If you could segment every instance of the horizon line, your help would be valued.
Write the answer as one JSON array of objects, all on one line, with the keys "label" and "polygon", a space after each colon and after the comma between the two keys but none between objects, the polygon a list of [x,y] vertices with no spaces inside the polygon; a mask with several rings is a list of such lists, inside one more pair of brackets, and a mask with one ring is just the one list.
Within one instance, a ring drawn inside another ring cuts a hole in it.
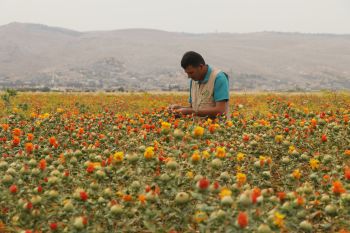
[{"label": "horizon line", "polygon": [[197,32],[177,31],[173,31],[161,29],[136,27],[132,28],[107,29],[103,29],[89,30],[83,31],[65,27],[61,26],[57,26],[49,25],[43,23],[25,22],[13,21],[6,24],[0,25],[0,29],[2,27],[8,26],[12,24],[25,24],[30,25],[45,26],[45,27],[61,29],[78,32],[82,33],[101,32],[115,31],[130,30],[150,30],[166,32],[171,33],[194,34],[200,35],[201,34],[244,34],[265,33],[271,33],[292,34],[297,34],[318,35],[325,35],[346,36],[350,36],[350,31],[349,33],[345,33],[323,32],[310,32],[290,31],[286,31],[264,30],[260,31],[240,32],[229,32],[225,31],[205,32]]}]

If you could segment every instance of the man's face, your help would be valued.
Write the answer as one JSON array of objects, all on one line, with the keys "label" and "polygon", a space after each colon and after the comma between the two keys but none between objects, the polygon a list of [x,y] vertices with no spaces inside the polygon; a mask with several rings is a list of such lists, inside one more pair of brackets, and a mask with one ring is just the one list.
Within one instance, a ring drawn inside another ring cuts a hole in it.
[{"label": "man's face", "polygon": [[202,64],[197,67],[189,66],[185,69],[186,74],[187,72],[188,77],[195,81],[198,81],[204,79],[205,73],[204,75],[204,71],[205,65]]}]

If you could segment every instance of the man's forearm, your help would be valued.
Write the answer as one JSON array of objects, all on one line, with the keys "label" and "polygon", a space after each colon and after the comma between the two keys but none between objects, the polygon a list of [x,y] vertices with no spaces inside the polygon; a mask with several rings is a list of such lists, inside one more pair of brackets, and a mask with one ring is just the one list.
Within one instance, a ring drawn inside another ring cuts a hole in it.
[{"label": "man's forearm", "polygon": [[197,116],[204,116],[215,117],[218,115],[224,114],[225,113],[225,109],[224,105],[220,106],[216,105],[218,106],[212,107],[202,108],[197,111],[196,111],[191,107],[187,107],[178,109],[177,111],[182,114],[184,115],[188,115],[193,114]]},{"label": "man's forearm", "polygon": [[225,113],[225,110],[217,107],[216,105],[215,107],[213,107],[203,108],[199,110],[196,112],[192,111],[196,114],[194,115],[201,116],[205,116],[216,117],[217,115],[221,115]]}]

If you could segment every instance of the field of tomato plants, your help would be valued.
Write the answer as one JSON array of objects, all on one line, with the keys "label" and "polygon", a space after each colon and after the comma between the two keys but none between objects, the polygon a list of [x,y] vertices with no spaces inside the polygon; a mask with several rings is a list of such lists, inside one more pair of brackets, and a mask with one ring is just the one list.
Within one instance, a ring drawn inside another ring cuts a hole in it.
[{"label": "field of tomato plants", "polygon": [[192,116],[177,118],[166,110],[167,105],[174,103],[187,104],[188,95],[179,93],[133,93],[119,94],[97,93],[19,93],[3,97],[0,108],[0,232],[260,232],[350,232],[350,93],[320,93],[274,94],[270,93],[250,94],[231,94],[231,119],[199,119]]}]

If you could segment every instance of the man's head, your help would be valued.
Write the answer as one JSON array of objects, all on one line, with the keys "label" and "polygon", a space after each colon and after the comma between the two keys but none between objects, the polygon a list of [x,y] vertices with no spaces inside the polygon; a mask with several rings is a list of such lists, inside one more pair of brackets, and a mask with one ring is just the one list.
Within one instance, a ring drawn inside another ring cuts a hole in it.
[{"label": "man's head", "polygon": [[181,65],[183,69],[184,69],[188,76],[190,78],[196,81],[201,80],[203,80],[205,76],[207,71],[207,67],[203,58],[201,55],[193,51],[187,51],[183,56],[181,61]]}]

